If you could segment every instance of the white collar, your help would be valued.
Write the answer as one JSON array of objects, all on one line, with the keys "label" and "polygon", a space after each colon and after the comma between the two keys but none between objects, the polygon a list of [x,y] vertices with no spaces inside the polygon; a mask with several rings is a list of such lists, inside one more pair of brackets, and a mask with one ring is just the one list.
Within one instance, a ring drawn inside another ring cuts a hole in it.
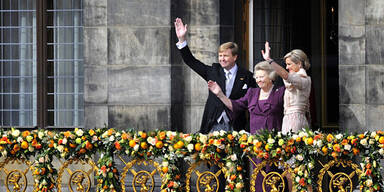
[{"label": "white collar", "polygon": [[235,75],[238,69],[238,67],[236,63],[230,70],[228,70],[224,68],[223,68],[226,75],[229,71],[233,76],[234,73]]}]

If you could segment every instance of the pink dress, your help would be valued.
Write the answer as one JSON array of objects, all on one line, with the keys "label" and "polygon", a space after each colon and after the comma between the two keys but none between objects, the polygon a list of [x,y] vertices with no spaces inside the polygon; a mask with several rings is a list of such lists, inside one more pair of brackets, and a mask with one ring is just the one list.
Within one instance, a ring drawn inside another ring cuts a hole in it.
[{"label": "pink dress", "polygon": [[309,99],[311,88],[311,78],[307,74],[305,70],[301,68],[298,72],[294,73],[289,73],[287,80],[284,80],[285,88],[286,86],[284,97],[284,114],[282,126],[282,133],[287,133],[291,131],[296,132],[304,128],[308,128],[309,125],[305,114],[309,111]]}]

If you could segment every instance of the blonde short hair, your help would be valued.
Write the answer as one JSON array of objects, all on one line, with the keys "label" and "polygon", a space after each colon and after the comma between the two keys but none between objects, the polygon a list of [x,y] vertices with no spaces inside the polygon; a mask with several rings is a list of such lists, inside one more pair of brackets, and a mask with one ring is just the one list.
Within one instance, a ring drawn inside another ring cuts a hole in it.
[{"label": "blonde short hair", "polygon": [[258,63],[257,63],[254,68],[254,76],[253,76],[256,80],[256,71],[257,71],[261,70],[266,71],[269,77],[272,81],[276,81],[275,80],[277,77],[277,75],[275,71],[272,67],[268,62],[269,61],[262,61]]},{"label": "blonde short hair", "polygon": [[228,43],[224,43],[219,46],[218,51],[219,53],[224,51],[228,49],[230,49],[233,56],[238,55],[238,45],[236,43],[232,42],[226,42]]},{"label": "blonde short hair", "polygon": [[288,58],[290,58],[295,64],[299,64],[300,61],[302,65],[302,67],[306,70],[308,70],[310,67],[310,63],[308,58],[306,54],[302,50],[298,49],[295,49],[285,55],[284,57],[284,61]]}]

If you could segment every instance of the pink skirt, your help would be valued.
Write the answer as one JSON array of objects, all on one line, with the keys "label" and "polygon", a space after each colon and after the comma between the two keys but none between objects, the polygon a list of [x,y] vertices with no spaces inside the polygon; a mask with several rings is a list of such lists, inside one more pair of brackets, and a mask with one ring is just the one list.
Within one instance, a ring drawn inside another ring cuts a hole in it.
[{"label": "pink skirt", "polygon": [[284,115],[282,125],[282,133],[285,134],[289,133],[291,131],[296,133],[304,128],[309,128],[307,119],[303,113],[292,113],[290,114]]}]

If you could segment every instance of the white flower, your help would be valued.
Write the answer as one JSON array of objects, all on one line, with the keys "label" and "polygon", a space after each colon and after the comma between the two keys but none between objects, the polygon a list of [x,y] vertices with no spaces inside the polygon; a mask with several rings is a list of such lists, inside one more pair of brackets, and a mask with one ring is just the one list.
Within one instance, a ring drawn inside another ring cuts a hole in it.
[{"label": "white flower", "polygon": [[382,148],[381,147],[379,151],[380,155],[383,155],[384,153],[384,149]]},{"label": "white flower", "polygon": [[371,187],[373,183],[371,179],[367,179],[369,180],[366,180],[366,185],[367,187]]},{"label": "white flower", "polygon": [[282,135],[281,131],[280,130],[277,134],[277,138],[278,136],[280,138]]},{"label": "white flower", "polygon": [[204,144],[207,142],[207,136],[202,134],[200,134],[200,142]]},{"label": "white flower", "polygon": [[38,133],[38,137],[39,139],[43,139],[44,135],[45,135],[44,132],[40,131]]},{"label": "white flower", "polygon": [[243,183],[236,183],[236,188],[239,189],[243,188],[244,187]]},{"label": "white flower", "polygon": [[369,139],[369,144],[372,145],[375,143],[375,139]]},{"label": "white flower", "polygon": [[256,138],[255,140],[253,140],[252,144],[255,145],[259,142]]},{"label": "white flower", "polygon": [[366,145],[368,144],[366,139],[362,139],[361,141],[360,139],[360,144],[364,146],[368,146]]},{"label": "white flower", "polygon": [[112,142],[116,139],[115,138],[112,134],[109,138],[109,141]]},{"label": "white flower", "polygon": [[47,182],[44,178],[41,184],[46,185],[47,185]]},{"label": "white flower", "polygon": [[274,139],[270,138],[266,141],[270,144],[272,144],[276,141]]},{"label": "white flower", "polygon": [[75,130],[75,134],[80,137],[83,136],[83,130],[81,129],[76,128]]},{"label": "white flower", "polygon": [[377,165],[376,161],[373,161],[373,165],[372,165],[375,169]]},{"label": "white flower", "polygon": [[315,145],[319,147],[322,147],[323,145],[323,144],[322,140],[318,140],[314,142],[316,142],[316,144]]},{"label": "white flower", "polygon": [[308,137],[308,134],[305,132],[300,132],[299,135],[301,137]]},{"label": "white flower", "polygon": [[241,135],[245,134],[249,135],[247,134],[249,133],[244,130],[242,130],[238,133]]},{"label": "white flower", "polygon": [[301,161],[305,158],[300,154],[296,156],[296,159],[300,161]]},{"label": "white flower", "polygon": [[174,186],[172,187],[177,188],[178,188],[179,185],[178,182],[174,182]]},{"label": "white flower", "polygon": [[64,151],[64,146],[62,145],[58,145],[56,149],[61,153]]},{"label": "white flower", "polygon": [[133,151],[138,151],[139,147],[139,146],[140,145],[136,144],[133,149],[135,150]]},{"label": "white flower", "polygon": [[117,137],[121,136],[121,133],[120,132],[116,132],[115,136]]},{"label": "white flower", "polygon": [[23,138],[19,137],[17,139],[18,144],[19,143],[23,142]]},{"label": "white flower", "polygon": [[298,137],[297,133],[296,135],[295,133],[292,137],[293,140],[296,140]]},{"label": "white flower", "polygon": [[309,163],[308,164],[308,168],[310,169],[314,168],[314,166],[312,162],[311,162]]},{"label": "white flower", "polygon": [[16,129],[17,130],[12,130],[12,133],[11,133],[13,137],[18,137],[20,135],[20,131]]},{"label": "white flower", "polygon": [[45,161],[44,157],[40,157],[39,159],[39,163],[44,163]]},{"label": "white flower", "polygon": [[163,161],[162,163],[162,167],[168,167],[169,166],[169,162],[167,161]]},{"label": "white flower", "polygon": [[232,134],[235,138],[238,134],[238,132],[237,131],[233,131]]},{"label": "white flower", "polygon": [[34,147],[30,145],[28,148],[29,151],[32,152],[34,151]]},{"label": "white flower", "polygon": [[344,146],[344,148],[345,150],[350,151],[351,149],[351,145],[347,144]]},{"label": "white flower", "polygon": [[231,155],[230,157],[232,161],[236,161],[237,159],[237,158],[236,154]]},{"label": "white flower", "polygon": [[218,135],[219,137],[219,132],[218,131],[214,131],[213,134],[213,136],[217,137]]},{"label": "white flower", "polygon": [[194,145],[192,144],[188,144],[187,147],[188,151],[191,152],[193,151],[194,147]]},{"label": "white flower", "polygon": [[187,136],[184,140],[189,143],[190,142],[192,141],[192,136],[188,135],[190,136]]},{"label": "white flower", "polygon": [[375,138],[376,134],[375,130],[373,133],[372,131],[370,137],[373,138]]},{"label": "white flower", "polygon": [[63,138],[62,143],[64,146],[67,142],[67,138]]},{"label": "white flower", "polygon": [[295,179],[295,180],[298,184],[300,181],[300,177],[298,175]]},{"label": "white flower", "polygon": [[222,130],[220,130],[220,136],[224,136],[226,133],[226,131]]},{"label": "white flower", "polygon": [[148,143],[152,145],[155,145],[156,143],[156,139],[155,139],[152,137],[148,137],[147,140]]},{"label": "white flower", "polygon": [[92,141],[98,141],[98,138],[95,134],[92,138]]},{"label": "white flower", "polygon": [[343,135],[342,134],[338,134],[334,136],[336,137],[335,138],[339,140],[343,138]]},{"label": "white flower", "polygon": [[7,151],[5,150],[4,149],[1,153],[3,157],[6,157],[7,155]]}]

